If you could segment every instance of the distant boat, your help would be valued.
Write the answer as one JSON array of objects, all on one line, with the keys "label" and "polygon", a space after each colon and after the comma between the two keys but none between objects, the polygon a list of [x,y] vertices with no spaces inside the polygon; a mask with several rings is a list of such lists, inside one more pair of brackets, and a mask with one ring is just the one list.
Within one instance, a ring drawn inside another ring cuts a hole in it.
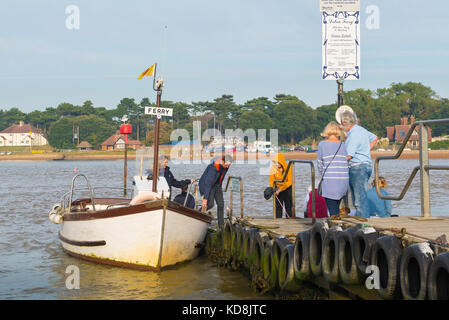
[{"label": "distant boat", "polygon": [[314,153],[318,151],[319,150],[315,149],[313,150],[308,150],[305,152],[310,153]]},{"label": "distant boat", "polygon": [[60,161],[65,159],[65,153],[63,153],[61,158],[56,158],[52,160],[56,161]]}]

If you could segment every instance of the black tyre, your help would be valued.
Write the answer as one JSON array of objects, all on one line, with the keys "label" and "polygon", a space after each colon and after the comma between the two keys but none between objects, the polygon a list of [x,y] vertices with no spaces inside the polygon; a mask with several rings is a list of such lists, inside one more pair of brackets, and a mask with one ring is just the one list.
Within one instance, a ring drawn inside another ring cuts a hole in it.
[{"label": "black tyre", "polygon": [[378,232],[374,228],[370,227],[366,227],[359,230],[355,233],[353,241],[353,253],[354,259],[360,274],[362,277],[366,275],[366,269],[370,263],[372,247],[379,236]]},{"label": "black tyre", "polygon": [[338,226],[334,226],[329,229],[324,240],[323,245],[322,267],[323,277],[329,282],[336,283],[340,282],[339,281],[338,251],[338,242],[340,233],[343,232],[342,228]]},{"label": "black tyre", "polygon": [[260,232],[255,232],[251,234],[250,244],[249,261],[250,270],[260,270],[262,265],[262,261],[264,246],[264,240]]},{"label": "black tyre", "polygon": [[310,232],[309,250],[309,254],[310,268],[313,275],[318,276],[322,275],[322,257],[323,245],[324,239],[329,228],[327,222],[323,221],[317,221],[312,228]]},{"label": "black tyre", "polygon": [[295,244],[288,244],[283,250],[280,259],[278,276],[279,280],[279,284],[282,291],[293,292],[297,291],[300,287],[295,277],[294,266],[294,252]]},{"label": "black tyre", "polygon": [[428,295],[429,299],[434,300],[449,300],[449,252],[445,252],[437,255],[432,264],[429,271],[428,280]]},{"label": "black tyre", "polygon": [[231,221],[227,219],[225,222],[224,227],[222,233],[222,239],[223,253],[225,258],[229,261],[231,260],[231,243],[233,230],[233,226]]},{"label": "black tyre", "polygon": [[251,228],[247,230],[246,230],[244,234],[243,241],[243,245],[242,249],[243,255],[243,264],[245,268],[249,270],[250,268],[250,257],[251,241],[251,237],[252,239],[254,233],[257,233],[258,229],[256,228]]},{"label": "black tyre", "polygon": [[271,250],[271,257],[270,255],[271,260],[270,267],[271,265],[269,283],[270,283],[270,287],[275,288],[279,288],[280,286],[278,280],[278,275],[280,260],[282,252],[284,249],[289,243],[288,239],[283,236],[279,236],[274,239],[274,241]]},{"label": "black tyre", "polygon": [[295,277],[298,281],[302,281],[310,279],[311,271],[310,269],[309,254],[310,229],[306,231],[298,232],[295,242],[294,255],[294,267]]},{"label": "black tyre", "polygon": [[402,255],[400,266],[400,286],[403,297],[407,300],[422,300],[426,299],[427,293],[427,281],[429,268],[433,261],[434,257],[433,251],[428,243],[419,243],[411,245],[405,249]]},{"label": "black tyre", "polygon": [[379,273],[379,287],[377,290],[378,294],[384,299],[394,299],[400,297],[400,261],[403,250],[400,243],[400,240],[393,236],[382,236],[377,239],[372,250],[371,265],[378,267]]},{"label": "black tyre", "polygon": [[358,226],[354,226],[349,228],[338,234],[338,257],[339,273],[341,281],[346,284],[356,284],[360,283],[360,276],[353,254],[353,241],[355,233],[361,228]]}]

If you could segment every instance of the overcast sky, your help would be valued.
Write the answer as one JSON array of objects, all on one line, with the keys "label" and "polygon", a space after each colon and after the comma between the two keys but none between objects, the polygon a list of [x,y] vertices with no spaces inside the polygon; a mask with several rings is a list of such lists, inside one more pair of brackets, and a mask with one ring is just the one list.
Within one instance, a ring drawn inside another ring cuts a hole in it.
[{"label": "overcast sky", "polygon": [[[114,109],[122,97],[135,98],[138,103],[143,96],[155,101],[151,78],[137,79],[140,73],[157,61],[166,81],[163,99],[186,102],[211,100],[224,94],[233,94],[236,102],[241,103],[253,98],[264,96],[271,98],[278,93],[296,95],[313,108],[336,101],[336,82],[321,80],[321,23],[318,0],[229,0],[225,1],[205,0],[124,1],[88,0],[29,0],[1,0],[0,5],[0,109],[18,108],[25,112],[53,107],[62,102],[77,104],[89,99],[96,105]],[[373,89],[387,87],[394,82],[418,81],[430,86],[442,97],[449,97],[449,85],[445,75],[449,72],[449,37],[447,33],[449,2],[441,0],[424,1],[420,0],[361,0],[361,81],[345,81],[345,91],[358,88]],[[70,30],[66,26],[66,7],[75,4],[80,10],[80,29]],[[380,28],[368,29],[366,23],[369,16],[365,9],[372,4],[379,8]]]}]

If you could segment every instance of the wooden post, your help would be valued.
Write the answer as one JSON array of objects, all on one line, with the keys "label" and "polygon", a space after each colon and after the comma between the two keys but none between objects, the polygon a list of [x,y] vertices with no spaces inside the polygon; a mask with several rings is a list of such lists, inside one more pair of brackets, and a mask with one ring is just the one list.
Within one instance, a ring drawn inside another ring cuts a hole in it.
[{"label": "wooden post", "polygon": [[424,124],[420,124],[419,127],[420,147],[419,151],[420,163],[420,179],[421,184],[420,188],[421,198],[421,216],[424,218],[430,218],[430,178],[428,166],[429,164],[428,139],[428,132],[427,128]]},{"label": "wooden post", "polygon": [[124,159],[124,196],[126,196],[127,192],[127,158],[127,134],[125,134],[125,142]]},{"label": "wooden post", "polygon": [[[157,192],[157,183],[159,175],[159,153],[159,133],[160,121],[159,117],[156,118],[155,131],[155,135],[153,149],[154,147],[154,151],[153,172],[153,185],[152,190],[153,192]],[[160,106],[162,90],[160,87],[157,93],[157,107],[159,108]]]},{"label": "wooden post", "polygon": [[240,198],[241,214],[241,218],[245,217],[244,216],[243,203],[243,181],[244,180],[240,179]]}]

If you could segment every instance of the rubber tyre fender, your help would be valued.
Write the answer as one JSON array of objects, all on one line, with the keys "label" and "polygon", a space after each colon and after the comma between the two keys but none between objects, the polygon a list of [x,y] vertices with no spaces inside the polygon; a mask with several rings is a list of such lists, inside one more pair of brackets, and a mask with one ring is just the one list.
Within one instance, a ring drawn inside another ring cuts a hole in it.
[{"label": "rubber tyre fender", "polygon": [[360,275],[366,275],[366,271],[369,264],[370,264],[372,247],[379,236],[379,234],[374,228],[370,227],[366,227],[359,230],[355,233],[353,241],[353,254],[355,262],[359,271]]},{"label": "rubber tyre fender", "polygon": [[260,270],[262,267],[262,262],[264,247],[264,242],[268,239],[268,235],[265,234],[267,233],[256,232],[251,234],[250,245],[249,261],[250,269],[253,268]]},{"label": "rubber tyre fender", "polygon": [[324,240],[323,244],[322,267],[323,277],[329,282],[334,283],[338,283],[340,278],[339,275],[339,266],[338,262],[339,250],[338,252],[339,234],[344,230],[339,226],[334,226],[329,229]]},{"label": "rubber tyre fender", "polygon": [[248,233],[250,229],[249,227],[243,227],[238,247],[238,261],[243,264],[244,262],[244,256],[245,252],[244,247],[246,238],[249,236]]},{"label": "rubber tyre fender", "polygon": [[231,237],[231,254],[232,260],[238,261],[240,250],[241,243],[241,239],[243,235],[243,228],[240,224],[236,224],[235,226],[234,224],[233,231]]},{"label": "rubber tyre fender", "polygon": [[278,277],[279,265],[282,252],[287,245],[289,244],[289,240],[284,236],[277,236],[274,240],[273,244],[271,248],[271,253],[270,257],[271,261],[270,266],[271,266],[270,273],[269,281],[270,283],[270,287],[277,289],[280,288],[279,282],[278,281]]},{"label": "rubber tyre fender", "polygon": [[311,278],[311,274],[309,258],[309,250],[310,234],[310,230],[306,230],[298,233],[296,237],[295,243],[294,254],[294,268],[295,278],[299,281],[309,280]]},{"label": "rubber tyre fender", "polygon": [[433,251],[428,243],[417,243],[409,246],[404,250],[401,258],[400,269],[400,286],[403,297],[407,300],[425,300],[427,295],[427,281],[429,269],[434,259],[434,255]]},{"label": "rubber tyre fender", "polygon": [[253,236],[253,234],[258,232],[258,228],[251,228],[247,230],[244,233],[242,250],[243,254],[243,264],[245,268],[249,270],[250,268],[250,257],[251,239]]},{"label": "rubber tyre fender", "polygon": [[379,267],[379,289],[377,289],[378,294],[384,299],[388,300],[398,298],[400,297],[400,261],[403,250],[401,246],[400,241],[396,236],[382,236],[377,239],[372,250],[371,265]]},{"label": "rubber tyre fender", "polygon": [[310,232],[309,251],[309,256],[310,268],[313,275],[318,276],[322,276],[322,252],[324,239],[329,228],[326,221],[317,221],[313,226]]},{"label": "rubber tyre fender", "polygon": [[443,252],[445,253],[438,254],[431,265],[429,270],[427,287],[428,289],[428,298],[432,300],[449,300],[449,252]]},{"label": "rubber tyre fender", "polygon": [[215,232],[211,233],[208,233],[206,239],[205,252],[207,256],[209,256],[213,249],[216,243],[217,233]]},{"label": "rubber tyre fender", "polygon": [[300,287],[295,277],[294,266],[294,252],[295,244],[287,244],[284,248],[281,255],[279,264],[278,277],[279,285],[282,291],[291,292],[296,292]]},{"label": "rubber tyre fender", "polygon": [[229,260],[231,259],[231,239],[233,231],[233,227],[232,222],[228,219],[226,219],[222,233],[222,239],[223,243],[222,244],[223,248],[223,252],[226,258]]},{"label": "rubber tyre fender", "polygon": [[348,284],[360,284],[361,278],[354,258],[353,251],[353,241],[355,233],[360,230],[360,226],[358,224],[357,226],[353,226],[346,229],[342,232],[338,234],[338,266],[340,278],[343,283]]},{"label": "rubber tyre fender", "polygon": [[269,288],[270,291],[274,289],[269,285],[269,281],[271,273],[271,261],[272,247],[274,243],[274,240],[269,240],[265,242],[264,247],[262,262],[262,266],[263,278],[268,284]]}]

